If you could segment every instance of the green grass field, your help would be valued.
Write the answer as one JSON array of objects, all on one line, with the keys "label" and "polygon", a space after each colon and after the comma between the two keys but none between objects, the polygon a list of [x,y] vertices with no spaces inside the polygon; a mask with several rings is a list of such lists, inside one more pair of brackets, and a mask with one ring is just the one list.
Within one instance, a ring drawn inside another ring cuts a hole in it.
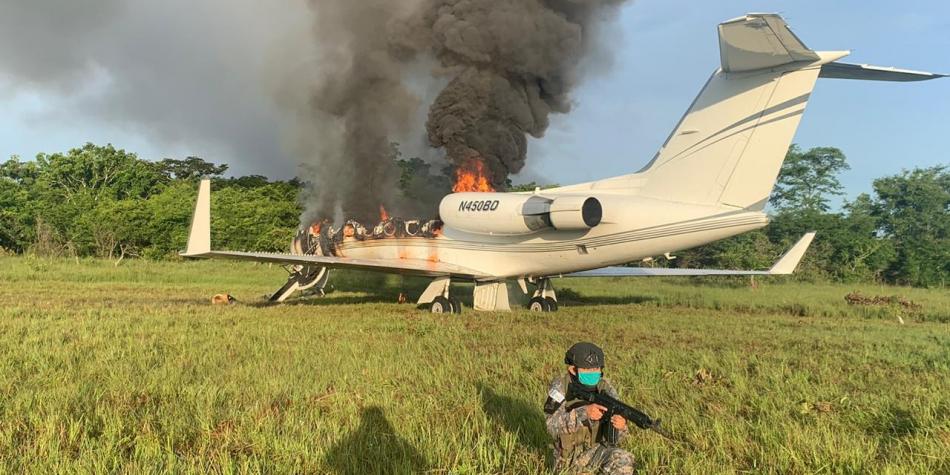
[{"label": "green grass field", "polygon": [[[475,473],[542,473],[549,448],[541,410],[548,383],[560,370],[564,350],[577,339],[599,342],[607,350],[607,374],[623,397],[701,447],[695,451],[648,432],[636,431],[625,443],[645,473],[950,473],[950,292],[939,290],[761,281],[755,290],[742,281],[558,280],[563,309],[555,314],[466,312],[463,316],[431,315],[394,301],[401,290],[417,291],[426,282],[362,274],[335,274],[332,294],[279,306],[265,305],[263,296],[281,285],[284,273],[279,267],[213,262],[103,262],[0,257],[0,472],[60,472]],[[842,297],[853,289],[869,295],[900,295],[921,305],[921,309],[849,306]],[[210,306],[210,295],[230,291],[241,303],[230,307]]]}]

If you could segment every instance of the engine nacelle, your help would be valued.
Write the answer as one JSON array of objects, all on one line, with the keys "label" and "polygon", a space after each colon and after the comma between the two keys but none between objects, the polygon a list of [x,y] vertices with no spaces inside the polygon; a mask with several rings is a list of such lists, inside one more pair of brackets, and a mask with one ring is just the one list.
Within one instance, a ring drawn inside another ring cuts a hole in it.
[{"label": "engine nacelle", "polygon": [[600,201],[592,197],[578,196],[545,197],[536,195],[508,193],[456,193],[445,196],[439,205],[440,217],[447,227],[458,229],[469,233],[496,235],[519,235],[530,234],[544,229],[571,230],[586,230],[598,225],[602,219],[603,211]]},{"label": "engine nacelle", "polygon": [[554,228],[560,230],[583,230],[592,228],[601,222],[603,215],[603,210],[600,201],[593,197],[579,196],[565,196],[554,198],[550,204],[549,213],[551,223]]}]

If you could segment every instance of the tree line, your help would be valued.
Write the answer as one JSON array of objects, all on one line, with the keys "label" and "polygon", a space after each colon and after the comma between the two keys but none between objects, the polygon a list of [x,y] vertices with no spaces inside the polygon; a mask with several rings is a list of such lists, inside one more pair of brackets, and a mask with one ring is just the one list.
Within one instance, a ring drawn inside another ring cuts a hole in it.
[{"label": "tree line", "polygon": [[[213,179],[213,239],[216,247],[238,250],[286,251],[300,220],[300,180],[271,180],[262,176],[224,177],[229,167],[194,157],[149,161],[110,145],[88,144],[64,153],[41,154],[29,162],[14,156],[0,165],[0,252],[49,256],[88,256],[112,259],[135,258],[168,259],[185,247],[198,181],[205,176]],[[792,145],[769,203],[770,224],[766,228],[676,254],[674,259],[659,258],[650,264],[680,267],[766,268],[805,232],[813,229],[819,233],[800,270],[801,278],[841,281],[869,281],[918,286],[947,286],[950,269],[950,174],[945,166],[914,169],[874,180],[872,194],[862,194],[833,211],[831,201],[844,193],[837,176],[848,167],[845,155],[836,148],[822,147],[805,150]],[[419,159],[398,157],[401,190],[408,199],[436,200],[451,183],[447,177],[431,176],[430,167]],[[515,188],[534,189],[534,183]]]}]

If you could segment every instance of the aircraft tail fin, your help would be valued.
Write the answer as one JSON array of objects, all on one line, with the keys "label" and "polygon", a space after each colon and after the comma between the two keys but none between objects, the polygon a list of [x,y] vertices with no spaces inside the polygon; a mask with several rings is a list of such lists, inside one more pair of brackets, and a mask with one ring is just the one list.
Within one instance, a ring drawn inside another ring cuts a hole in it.
[{"label": "aircraft tail fin", "polygon": [[764,207],[818,77],[822,64],[843,57],[848,53],[818,53],[807,48],[791,31],[777,14],[750,14],[719,24],[721,67],[713,75],[654,159],[643,171],[644,184],[640,191],[642,195],[675,201],[722,205],[760,210]]},{"label": "aircraft tail fin", "polygon": [[817,52],[810,49],[790,30],[782,18],[775,14],[750,14],[719,24],[721,67],[712,76],[652,161],[636,175],[640,195],[672,201],[718,205],[761,211],[765,206],[818,77],[899,81],[931,79],[942,75],[834,62],[848,55],[847,51]]}]

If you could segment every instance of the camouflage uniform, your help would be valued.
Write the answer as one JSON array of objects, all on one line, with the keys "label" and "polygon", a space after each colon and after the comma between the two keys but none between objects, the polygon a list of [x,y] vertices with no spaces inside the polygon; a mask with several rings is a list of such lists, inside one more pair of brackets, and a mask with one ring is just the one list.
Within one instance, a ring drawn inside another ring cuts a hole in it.
[{"label": "camouflage uniform", "polygon": [[[586,410],[587,401],[565,400],[570,375],[566,374],[557,378],[552,381],[544,407],[547,431],[554,439],[554,469],[556,473],[594,473],[606,475],[628,475],[633,473],[634,461],[630,453],[615,446],[606,445],[596,440],[601,423],[610,423],[606,416],[599,421],[589,420]],[[597,386],[598,391],[604,391],[612,397],[620,399],[615,390],[605,378]],[[619,431],[618,443],[627,435],[627,430]]]}]

